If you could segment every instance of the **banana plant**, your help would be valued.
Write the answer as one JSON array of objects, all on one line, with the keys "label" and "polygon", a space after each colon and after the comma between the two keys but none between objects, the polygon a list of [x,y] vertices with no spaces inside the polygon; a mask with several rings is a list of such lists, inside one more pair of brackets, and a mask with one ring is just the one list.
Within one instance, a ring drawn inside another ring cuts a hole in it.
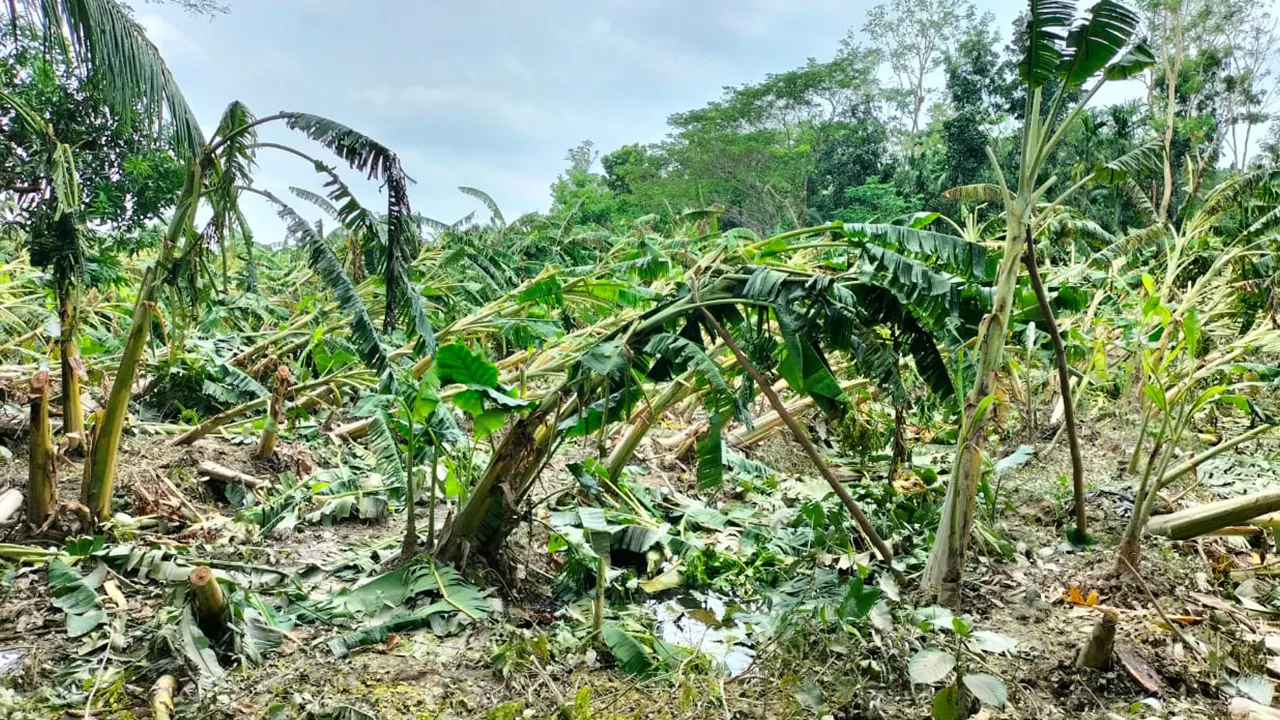
[{"label": "banana plant", "polygon": [[[599,436],[603,441],[607,426],[655,410],[640,390],[642,380],[663,382],[677,375],[704,385],[703,396],[713,417],[744,414],[745,398],[752,396],[749,381],[746,395],[734,390],[703,339],[711,336],[702,313],[704,309],[745,337],[778,326],[780,337],[762,346],[769,362],[797,393],[810,396],[824,411],[837,412],[848,401],[830,368],[827,352],[847,353],[856,371],[889,387],[900,386],[897,349],[885,342],[884,327],[899,332],[921,375],[939,392],[951,392],[950,377],[933,335],[915,308],[892,291],[868,278],[869,268],[861,265],[836,276],[812,268],[726,265],[711,261],[699,297],[684,285],[637,319],[617,327],[578,355],[568,375],[545,394],[537,407],[517,421],[499,446],[488,468],[442,540],[438,556],[450,562],[473,552],[496,559],[522,516],[519,510],[543,465],[565,438]],[[950,294],[951,282],[912,259],[865,240],[871,234],[894,235],[897,231],[857,228],[846,234],[834,226],[806,230],[811,234],[833,233],[834,240],[822,240],[823,248],[867,251],[873,267],[888,263],[896,271],[883,274],[900,290],[943,305]],[[971,265],[973,249],[952,236],[931,237],[917,233],[897,238],[917,251],[934,252],[943,246],[954,249],[951,260]],[[721,470],[714,441],[709,437],[700,450],[700,481],[712,486]],[[768,240],[748,251],[756,255],[786,253],[788,241],[804,236],[804,232]],[[723,422],[712,422],[717,437]],[[927,250],[918,243],[935,241]]]},{"label": "banana plant", "polygon": [[43,144],[38,153],[43,161],[44,189],[29,229],[28,247],[33,265],[50,268],[52,272],[60,329],[59,351],[62,383],[63,432],[69,450],[78,450],[84,443],[84,417],[82,406],[81,382],[85,374],[80,358],[78,339],[80,307],[79,302],[84,272],[84,240],[89,231],[81,221],[81,188],[72,148],[58,139],[52,126],[16,97],[0,89],[0,101],[13,107],[21,120]]},{"label": "banana plant", "polygon": [[[182,261],[205,241],[201,234],[194,232],[193,221],[201,200],[216,197],[215,210],[224,211],[235,201],[233,190],[244,187],[252,161],[258,128],[279,121],[336,154],[355,169],[385,183],[388,190],[388,253],[385,271],[386,301],[385,327],[394,327],[400,307],[409,315],[417,307],[401,269],[417,240],[408,217],[411,212],[406,193],[408,180],[394,151],[343,124],[316,115],[298,112],[282,112],[256,119],[237,101],[226,109],[215,136],[187,161],[183,187],[153,265],[146,269],[140,283],[132,322],[111,390],[90,439],[90,460],[86,464],[81,499],[93,518],[103,520],[110,516],[112,490],[120,444],[133,387],[150,336],[160,289],[171,286]],[[341,266],[321,240],[308,243],[313,265],[331,286],[337,285],[340,304],[348,315],[354,334],[372,368],[380,372],[386,369],[386,354],[369,317],[349,283],[341,285]],[[316,235],[314,228],[291,212],[290,230],[310,236]],[[416,323],[421,330],[430,329],[424,318]],[[325,273],[336,266],[338,273]]]},{"label": "banana plant", "polygon": [[[1042,211],[1038,206],[1059,181],[1057,177],[1043,177],[1046,164],[1070,127],[1106,82],[1133,77],[1155,62],[1148,47],[1138,40],[1139,16],[1116,0],[1101,0],[1078,20],[1074,0],[1030,0],[1025,22],[1027,46],[1018,68],[1025,92],[1025,119],[1020,138],[1019,165],[1008,179],[993,150],[987,150],[1007,220],[992,308],[981,323],[975,357],[976,379],[965,399],[957,448],[940,523],[923,581],[927,593],[935,595],[940,605],[958,606],[969,537],[973,527],[977,488],[982,477],[986,427],[1000,367],[1020,269],[1031,237],[1067,197],[1094,179],[1095,172],[1063,189]],[[1092,85],[1072,109],[1066,110],[1068,98],[1092,80]]]}]

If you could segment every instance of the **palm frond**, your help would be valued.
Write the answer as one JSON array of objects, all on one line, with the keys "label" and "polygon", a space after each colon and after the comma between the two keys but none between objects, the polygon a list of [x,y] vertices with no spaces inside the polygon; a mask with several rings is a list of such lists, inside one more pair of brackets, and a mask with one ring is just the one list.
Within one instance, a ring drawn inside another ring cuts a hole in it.
[{"label": "palm frond", "polygon": [[38,0],[46,39],[69,37],[71,51],[90,71],[103,79],[110,99],[119,107],[146,106],[159,127],[166,113],[173,126],[176,150],[181,158],[197,155],[204,141],[197,121],[160,53],[147,37],[145,31],[116,0]]}]

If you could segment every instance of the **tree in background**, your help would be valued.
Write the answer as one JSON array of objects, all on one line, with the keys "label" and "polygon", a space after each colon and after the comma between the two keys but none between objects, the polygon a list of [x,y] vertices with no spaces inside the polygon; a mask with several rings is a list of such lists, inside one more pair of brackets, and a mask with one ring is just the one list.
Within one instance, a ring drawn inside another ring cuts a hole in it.
[{"label": "tree in background", "polygon": [[0,43],[0,74],[4,79],[6,101],[0,107],[0,193],[16,198],[12,214],[1,221],[26,236],[32,263],[51,272],[51,288],[59,323],[63,430],[69,450],[84,444],[84,415],[81,404],[80,382],[85,376],[79,350],[80,300],[83,286],[109,282],[115,275],[102,270],[116,264],[104,233],[134,232],[159,218],[172,207],[182,183],[182,174],[166,130],[149,122],[140,103],[132,107],[108,101],[102,78],[78,65],[73,58],[47,54],[36,33],[27,24],[10,27]]},{"label": "tree in background", "polygon": [[1010,81],[1003,71],[996,51],[999,41],[996,33],[982,24],[971,28],[945,57],[947,109],[948,115],[941,123],[945,157],[945,184],[950,187],[968,185],[989,180],[989,171],[985,148],[992,142],[992,131],[1005,115],[1003,111]]},{"label": "tree in background", "polygon": [[877,5],[870,10],[862,29],[865,36],[872,39],[887,61],[896,84],[892,92],[887,94],[890,104],[903,118],[909,149],[913,148],[915,139],[921,128],[921,117],[931,94],[928,84],[929,76],[943,67],[945,59],[955,45],[975,28],[992,25],[993,17],[989,14],[979,18],[970,0],[892,0],[887,4]]},{"label": "tree in background", "polygon": [[605,227],[627,222],[625,204],[616,193],[611,190],[604,175],[592,171],[600,156],[592,140],[586,140],[567,151],[565,159],[569,164],[565,172],[557,178],[551,189],[552,203],[549,215],[554,222],[568,222]]}]

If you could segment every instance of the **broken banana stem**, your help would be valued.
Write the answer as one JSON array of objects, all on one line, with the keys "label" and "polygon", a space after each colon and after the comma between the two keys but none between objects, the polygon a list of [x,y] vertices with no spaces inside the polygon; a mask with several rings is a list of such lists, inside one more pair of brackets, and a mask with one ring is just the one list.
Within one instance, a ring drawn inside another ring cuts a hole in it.
[{"label": "broken banana stem", "polygon": [[278,436],[278,431],[285,419],[285,405],[286,397],[292,378],[287,366],[282,364],[277,367],[273,392],[270,399],[268,413],[256,454],[259,461],[268,459],[274,454]]},{"label": "broken banana stem", "polygon": [[152,687],[151,707],[153,720],[171,720],[174,707],[173,697],[177,688],[176,678],[172,675],[162,675]]},{"label": "broken banana stem", "polygon": [[29,471],[27,491],[27,518],[32,526],[38,528],[43,527],[53,513],[57,503],[57,485],[56,454],[49,415],[49,373],[41,371],[32,378],[30,386],[30,417],[31,429],[29,459]]},{"label": "broken banana stem", "polygon": [[225,634],[228,608],[225,596],[210,567],[202,566],[193,569],[189,575],[188,582],[192,597],[192,609],[201,630],[211,639],[218,639]]},{"label": "broken banana stem", "polygon": [[1090,638],[1079,650],[1076,663],[1077,667],[1099,670],[1107,670],[1112,666],[1118,615],[1115,610],[1108,608],[1102,608],[1102,615],[1094,627]]}]

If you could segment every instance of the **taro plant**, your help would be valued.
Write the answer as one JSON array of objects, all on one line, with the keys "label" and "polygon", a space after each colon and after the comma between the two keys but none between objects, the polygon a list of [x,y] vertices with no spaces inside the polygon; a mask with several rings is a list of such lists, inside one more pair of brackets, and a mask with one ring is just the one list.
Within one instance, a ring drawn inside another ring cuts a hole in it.
[{"label": "taro plant", "polygon": [[1012,652],[1018,643],[1015,639],[995,632],[976,629],[971,618],[952,614],[950,610],[940,607],[930,607],[915,611],[913,619],[917,626],[929,639],[929,645],[917,652],[908,662],[908,673],[912,685],[925,685],[937,688],[931,704],[931,717],[935,720],[959,720],[971,716],[977,704],[1002,709],[1008,700],[1008,688],[1000,676],[987,672],[972,672],[971,668],[989,669],[982,655]]}]

